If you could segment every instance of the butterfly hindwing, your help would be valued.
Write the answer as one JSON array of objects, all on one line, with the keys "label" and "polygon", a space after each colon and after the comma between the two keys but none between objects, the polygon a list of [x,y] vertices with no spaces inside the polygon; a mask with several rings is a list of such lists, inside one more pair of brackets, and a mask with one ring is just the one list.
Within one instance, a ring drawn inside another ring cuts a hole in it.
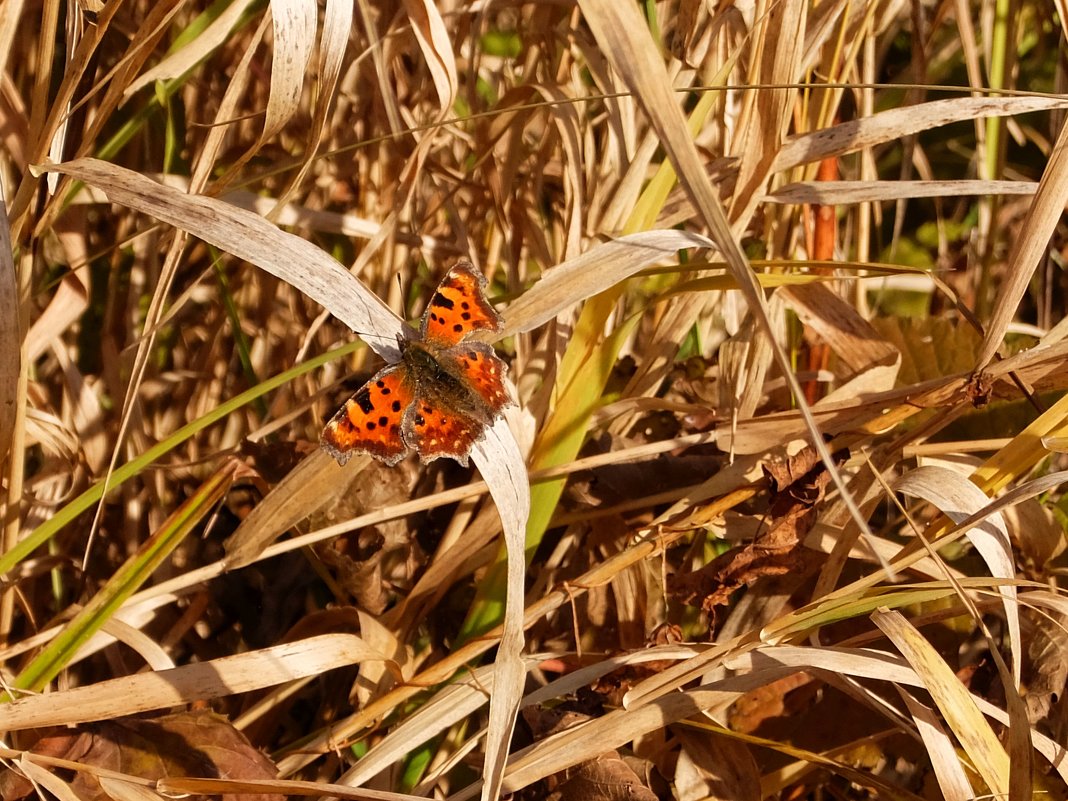
[{"label": "butterfly hindwing", "polygon": [[391,365],[378,373],[358,390],[342,407],[325,427],[321,437],[321,445],[343,465],[354,452],[365,452],[389,465],[396,464],[408,451],[401,432],[405,410],[412,404],[413,394],[401,365]]},{"label": "butterfly hindwing", "polygon": [[472,390],[484,404],[491,420],[511,401],[505,382],[507,366],[496,354],[490,345],[479,342],[465,342],[451,348],[441,354],[439,360],[456,365],[449,370],[462,378],[464,384]]},{"label": "butterfly hindwing", "polygon": [[405,415],[403,425],[404,438],[408,445],[419,454],[421,460],[426,463],[442,457],[451,457],[466,467],[471,446],[481,437],[486,424],[470,416],[457,412],[434,400],[418,398],[410,407]]}]

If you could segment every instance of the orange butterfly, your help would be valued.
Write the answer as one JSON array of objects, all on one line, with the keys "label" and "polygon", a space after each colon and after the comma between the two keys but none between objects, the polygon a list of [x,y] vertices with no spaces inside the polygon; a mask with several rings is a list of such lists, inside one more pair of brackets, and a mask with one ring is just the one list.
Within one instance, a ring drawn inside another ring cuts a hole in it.
[{"label": "orange butterfly", "polygon": [[353,453],[367,453],[389,465],[397,463],[412,448],[424,463],[447,456],[466,466],[471,447],[511,401],[503,380],[508,368],[487,343],[463,341],[476,330],[500,331],[502,320],[485,296],[486,279],[466,261],[459,261],[443,278],[423,315],[419,334],[398,337],[401,359],[379,371],[347,401],[326,426],[321,437],[321,446],[344,465]]}]

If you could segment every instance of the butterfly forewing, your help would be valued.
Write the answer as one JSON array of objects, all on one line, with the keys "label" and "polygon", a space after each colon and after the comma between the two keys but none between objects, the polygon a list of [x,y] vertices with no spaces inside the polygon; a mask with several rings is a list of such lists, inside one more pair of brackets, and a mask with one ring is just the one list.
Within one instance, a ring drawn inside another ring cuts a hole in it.
[{"label": "butterfly forewing", "polygon": [[424,341],[441,348],[457,344],[472,332],[478,330],[499,331],[501,326],[501,318],[485,297],[486,278],[474,271],[469,262],[459,262],[445,276],[429,303],[423,317],[421,332]]},{"label": "butterfly forewing", "polygon": [[325,427],[321,437],[321,445],[343,465],[354,452],[366,452],[391,466],[405,455],[407,448],[401,436],[401,429],[404,412],[411,405],[414,395],[401,365],[393,365],[382,370],[357,391],[342,407]]}]

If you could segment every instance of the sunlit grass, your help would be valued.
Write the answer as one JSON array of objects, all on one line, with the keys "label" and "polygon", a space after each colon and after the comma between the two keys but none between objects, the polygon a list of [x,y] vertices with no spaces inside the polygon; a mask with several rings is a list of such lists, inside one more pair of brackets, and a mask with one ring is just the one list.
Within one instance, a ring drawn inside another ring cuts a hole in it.
[{"label": "sunlit grass", "polygon": [[[973,4],[918,22],[909,8],[845,3],[738,6],[586,0],[569,5],[306,5],[123,3],[0,7],[5,73],[3,180],[11,244],[0,248],[0,505],[4,510],[0,621],[5,745],[34,748],[42,728],[158,710],[164,733],[187,737],[191,698],[220,713],[195,745],[253,759],[166,768],[171,792],[236,792],[192,779],[261,780],[278,792],[344,795],[337,785],[464,799],[496,790],[495,745],[518,751],[502,781],[518,797],[694,798],[849,794],[963,797],[1063,789],[1068,771],[1051,763],[1064,691],[1064,453],[1063,212],[1066,180],[1059,71],[1064,25],[1045,10]],[[506,324],[498,348],[517,390],[509,430],[531,476],[526,543],[526,706],[513,741],[486,701],[510,692],[496,668],[507,596],[499,476],[443,462],[337,466],[317,448],[323,421],[390,355],[401,320],[418,320],[441,274],[461,257],[485,274]],[[115,765],[53,740],[39,761],[95,773]],[[73,774],[23,767],[34,781],[69,783]],[[119,757],[141,745],[111,730]],[[161,779],[148,768],[123,768],[132,780]],[[107,708],[77,703],[97,691]]]}]

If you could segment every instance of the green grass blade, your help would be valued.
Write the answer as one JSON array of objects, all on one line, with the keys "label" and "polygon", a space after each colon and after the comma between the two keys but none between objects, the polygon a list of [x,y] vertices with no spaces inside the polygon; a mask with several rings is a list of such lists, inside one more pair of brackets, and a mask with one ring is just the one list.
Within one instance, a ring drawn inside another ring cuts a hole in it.
[{"label": "green grass blade", "polygon": [[15,679],[13,687],[39,693],[65,667],[77,652],[114,614],[131,595],[136,592],[182,540],[215,506],[224,496],[232,481],[234,465],[230,464],[219,469],[199,490],[186,500],[118,571],[60,633]]},{"label": "green grass blade", "polygon": [[138,457],[116,469],[107,481],[101,481],[84,492],[35,529],[15,546],[0,557],[0,576],[6,575],[24,559],[103,497],[106,491],[111,491],[141,472],[154,462],[200,431],[267,393],[334,359],[352,352],[363,345],[360,341],[353,343],[317,357],[280,374],[242,393],[198,419],[188,424]]}]

